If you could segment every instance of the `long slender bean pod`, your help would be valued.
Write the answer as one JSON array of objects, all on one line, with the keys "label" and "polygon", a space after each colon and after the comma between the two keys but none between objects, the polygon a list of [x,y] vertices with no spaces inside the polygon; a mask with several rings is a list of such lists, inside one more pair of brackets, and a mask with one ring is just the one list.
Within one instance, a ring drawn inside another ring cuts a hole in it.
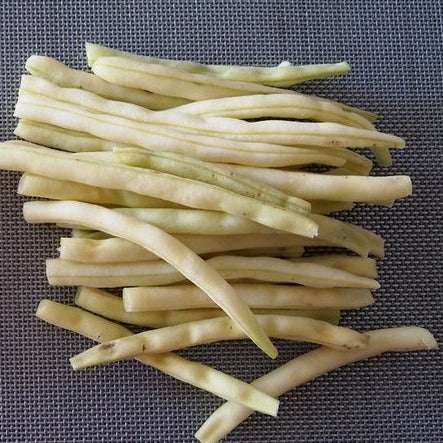
[{"label": "long slender bean pod", "polygon": [[[135,358],[144,365],[153,367],[179,380],[205,390],[229,401],[234,401],[264,413],[276,416],[278,408],[278,401],[267,395],[262,393],[257,389],[229,375],[205,365],[186,359],[173,353],[166,353],[154,355],[143,354]],[[65,305],[47,300],[42,300],[37,308],[36,315],[39,319],[56,326],[82,335],[99,342],[105,342],[133,335],[131,331],[122,326],[78,308]]]},{"label": "long slender bean pod", "polygon": [[199,182],[153,171],[86,159],[42,147],[21,142],[5,142],[0,144],[0,168],[22,171],[57,179],[73,181],[89,185],[129,191],[157,198],[164,199],[187,206],[233,213],[248,218],[253,218],[261,224],[268,224],[280,230],[289,230],[294,233],[300,233],[314,237],[317,232],[317,224],[301,214],[267,205],[253,199],[235,194],[218,187],[212,186]]},{"label": "long slender bean pod", "polygon": [[[375,280],[357,275],[332,267],[308,262],[296,263],[289,260],[267,257],[217,256],[207,260],[207,264],[227,280],[250,279],[259,281],[279,283],[295,283],[318,288],[328,288],[341,287],[378,289],[379,285]],[[167,285],[185,281],[186,277],[172,266],[162,261],[152,261],[121,263],[85,263],[75,262],[59,259],[48,259],[46,270],[49,283],[56,286],[75,286],[82,285],[91,287],[104,288],[135,286],[152,286]]]},{"label": "long slender bean pod", "polygon": [[[237,294],[252,308],[273,309],[355,309],[370,305],[374,301],[371,292],[365,289],[320,289],[301,286],[264,284],[264,283],[233,284]],[[177,285],[164,287],[142,287],[124,288],[123,293],[123,299],[125,310],[129,312],[158,311],[163,310],[214,308],[217,306],[200,289],[192,285]]]},{"label": "long slender bean pod", "polygon": [[207,293],[228,315],[232,317],[252,340],[267,354],[272,357],[277,356],[277,350],[266,335],[247,305],[237,297],[232,287],[210,266],[186,246],[169,234],[154,226],[141,222],[135,218],[99,206],[77,202],[29,202],[24,204],[24,216],[27,221],[32,223],[45,222],[70,222],[87,226],[91,228],[100,230],[136,243],[154,253],[172,265],[183,275]]},{"label": "long slender bean pod", "polygon": [[[122,298],[102,290],[92,288],[80,287],[75,298],[75,304],[80,307],[103,317],[124,323],[145,327],[159,328],[167,326],[175,325],[187,322],[226,316],[222,310],[218,309],[201,309],[169,311],[133,312],[126,312],[124,308]],[[312,318],[328,322],[337,325],[340,319],[340,311],[336,309],[312,309],[308,310],[272,309],[253,309],[254,314],[302,316]]]},{"label": "long slender bean pod", "polygon": [[99,57],[119,56],[142,61],[146,63],[163,65],[176,68],[185,72],[211,75],[223,79],[250,82],[281,87],[286,87],[309,80],[317,79],[332,76],[346,74],[350,69],[349,65],[345,62],[329,64],[299,65],[294,65],[288,62],[283,62],[277,66],[270,67],[254,66],[230,65],[210,65],[181,60],[173,60],[148,56],[142,56],[127,52],[118,50],[87,42],[85,45],[88,63],[91,67]]},{"label": "long slender bean pod", "polygon": [[51,81],[63,87],[73,87],[86,90],[110,99],[134,103],[152,109],[161,110],[181,105],[187,102],[187,100],[151,93],[138,89],[128,88],[110,83],[90,73],[80,70],[71,69],[59,61],[49,57],[33,55],[26,62],[25,66],[27,71],[34,75]]},{"label": "long slender bean pod", "polygon": [[[370,338],[368,345],[365,349],[343,352],[324,347],[306,353],[292,360],[271,372],[255,380],[252,384],[256,387],[273,396],[279,396],[322,375],[332,371],[347,364],[363,360],[389,352],[405,352],[436,349],[438,345],[431,333],[427,329],[411,326],[376,330],[367,332]],[[225,436],[252,414],[253,411],[230,402],[221,406],[208,418],[195,435],[198,440],[203,443],[215,443]]]},{"label": "long slender bean pod", "polygon": [[[207,344],[221,341],[242,339],[246,335],[230,319],[221,317],[212,319],[197,321],[174,326],[147,331],[105,342],[88,349],[70,359],[71,366],[76,370],[101,364],[132,358],[145,353],[152,354],[168,352],[202,344]],[[270,337],[298,341],[303,341],[325,345],[343,351],[364,348],[368,343],[368,336],[347,328],[332,325],[328,323],[303,317],[261,315],[256,317],[264,329]]]}]

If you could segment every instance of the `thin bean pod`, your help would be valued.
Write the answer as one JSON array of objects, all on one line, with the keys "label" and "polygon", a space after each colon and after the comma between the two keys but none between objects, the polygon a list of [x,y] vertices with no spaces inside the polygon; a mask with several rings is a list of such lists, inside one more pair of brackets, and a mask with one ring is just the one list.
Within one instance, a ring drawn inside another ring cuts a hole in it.
[{"label": "thin bean pod", "polygon": [[305,216],[290,211],[267,205],[253,199],[238,195],[218,187],[212,186],[199,182],[153,171],[86,159],[42,147],[21,142],[2,142],[0,146],[0,168],[32,173],[57,179],[68,180],[90,185],[114,189],[120,189],[171,201],[177,203],[198,208],[216,210],[251,218],[262,224],[268,224],[276,229],[285,230],[313,237],[317,232],[317,225]]},{"label": "thin bean pod", "polygon": [[412,186],[410,177],[401,175],[397,176],[377,177],[344,176],[320,174],[265,168],[257,168],[234,165],[223,165],[224,168],[246,176],[252,179],[259,180],[287,193],[310,201],[315,200],[365,202],[389,200],[394,200],[406,197],[412,193]]},{"label": "thin bean pod", "polygon": [[129,88],[113,84],[103,80],[95,75],[81,70],[72,69],[65,65],[59,61],[49,57],[32,55],[26,62],[25,66],[27,71],[34,75],[51,81],[63,87],[73,87],[83,89],[113,100],[134,103],[151,109],[160,110],[170,108],[184,104],[187,100],[151,93],[138,89]]},{"label": "thin bean pod", "polygon": [[[212,393],[226,400],[237,402],[258,411],[275,416],[278,409],[278,401],[243,382],[229,375],[205,365],[186,359],[173,353],[165,353],[154,355],[145,354],[135,357],[139,362],[152,367],[177,379]],[[131,331],[122,326],[78,308],[65,305],[47,300],[42,300],[37,308],[36,315],[39,319],[56,326],[79,334],[99,342],[105,342],[133,335]]]},{"label": "thin bean pod", "polygon": [[[324,347],[306,353],[292,360],[271,372],[255,380],[252,384],[267,393],[276,397],[347,364],[363,360],[389,352],[405,352],[436,349],[438,345],[431,333],[425,329],[412,326],[377,330],[367,332],[370,338],[368,346],[364,349],[346,352],[342,352]],[[216,443],[234,429],[251,415],[253,411],[229,402],[218,408],[205,422],[196,433],[195,437],[202,443]]]},{"label": "thin bean pod", "polygon": [[[222,310],[218,309],[203,309],[168,311],[136,312],[126,312],[124,308],[122,298],[111,294],[105,291],[91,288],[80,287],[75,298],[75,304],[82,308],[104,317],[117,321],[138,326],[158,328],[179,324],[187,322],[226,316]],[[288,309],[253,309],[255,314],[300,316],[317,319],[337,325],[340,319],[340,311],[336,309],[292,310]]]},{"label": "thin bean pod", "polygon": [[[168,352],[202,344],[207,344],[222,341],[243,339],[246,335],[230,319],[221,317],[212,319],[197,321],[174,326],[147,331],[105,342],[88,349],[70,359],[71,366],[74,370],[131,358],[144,354],[154,354]],[[286,340],[303,341],[320,344],[344,351],[366,347],[369,337],[350,329],[332,325],[328,323],[303,317],[260,315],[257,319],[269,336]]]},{"label": "thin bean pod", "polygon": [[98,206],[77,202],[26,202],[23,210],[25,220],[31,223],[52,222],[70,222],[106,232],[110,234],[136,243],[154,253],[175,267],[180,273],[206,292],[227,314],[233,318],[258,347],[271,357],[276,358],[277,350],[266,335],[247,305],[238,298],[230,285],[209,265],[191,250],[169,234],[154,226],[141,222],[135,218]]},{"label": "thin bean pod", "polygon": [[102,205],[108,205],[128,207],[159,208],[180,208],[181,206],[168,201],[154,198],[124,190],[102,188],[68,181],[54,179],[32,174],[24,173],[19,182],[17,192],[19,195],[45,198],[56,200],[74,200],[91,203],[96,203]]},{"label": "thin bean pod", "polygon": [[327,266],[335,267],[342,270],[358,275],[369,278],[377,278],[378,274],[375,260],[370,258],[350,256],[335,254],[327,254],[323,255],[290,259],[295,262],[307,262],[326,265]]},{"label": "thin bean pod", "polygon": [[[275,94],[242,96],[200,101],[194,102],[174,108],[171,112],[177,112],[208,117],[221,117],[243,119],[248,119],[269,117],[276,118],[290,118],[295,119],[333,122],[355,127],[373,129],[372,123],[358,113],[345,110],[340,104],[329,100],[297,93],[289,94]],[[163,114],[169,114],[168,110]]]},{"label": "thin bean pod", "polygon": [[290,92],[286,90],[254,83],[221,79],[216,77],[193,73],[184,72],[174,67],[149,63],[124,57],[113,56],[98,57],[91,66],[92,71],[99,77],[111,83],[131,88],[140,89],[158,94],[182,98],[189,100],[202,100],[232,96],[258,94],[281,94]]},{"label": "thin bean pod", "polygon": [[60,127],[38,122],[32,120],[20,119],[14,131],[14,135],[30,142],[66,151],[75,152],[108,151],[112,151],[115,147],[117,143],[95,137],[86,133],[73,130],[65,129]]},{"label": "thin bean pod", "polygon": [[[167,232],[175,234],[218,235],[241,234],[263,234],[288,235],[258,224],[240,217],[236,217],[211,211],[203,211],[180,209],[181,210],[171,209],[117,208],[116,211],[130,215],[159,227]],[[290,234],[287,238],[289,242],[304,246],[335,246],[347,248],[365,257],[370,253],[382,258],[384,251],[383,239],[375,234],[357,226],[317,214],[313,214],[310,216],[315,218],[320,227],[317,238],[310,239]],[[95,232],[92,236],[97,239],[107,237]]]},{"label": "thin bean pod", "polygon": [[[111,238],[99,240],[83,238],[61,238],[59,252],[62,259],[78,262],[89,263],[116,263],[159,260],[156,255],[137,245],[124,239],[112,237]],[[257,250],[257,248],[281,248],[292,244],[298,246],[299,240],[290,235],[268,234],[244,234],[246,235],[218,236],[196,235],[175,235],[177,239],[199,255],[240,250]]]},{"label": "thin bean pod", "polygon": [[211,163],[205,162],[175,153],[161,153],[149,152],[138,149],[130,148],[117,148],[114,152],[119,162],[131,166],[152,169],[186,178],[200,181],[229,190],[238,194],[257,199],[267,203],[301,212],[309,212],[311,208],[309,202],[295,197],[291,197],[278,190],[267,185],[237,174],[231,171],[227,171],[222,166],[218,166]]},{"label": "thin bean pod", "polygon": [[142,61],[146,63],[163,65],[175,68],[185,72],[209,75],[228,80],[242,81],[282,87],[288,87],[309,80],[318,79],[326,77],[346,74],[350,69],[349,65],[345,62],[330,64],[300,65],[294,65],[288,62],[282,62],[280,65],[271,67],[253,66],[229,65],[210,65],[181,60],[173,60],[160,58],[149,56],[142,56],[127,52],[118,50],[87,42],[85,46],[89,66],[92,66],[98,58],[110,56],[119,56]]},{"label": "thin bean pod", "polygon": [[167,128],[163,129],[158,125],[149,125],[115,116],[93,113],[83,108],[22,91],[16,105],[14,115],[19,118],[30,120],[61,127],[65,129],[79,131],[120,144],[136,146],[150,150],[155,150],[180,153],[207,161],[225,163],[235,163],[253,166],[269,166],[274,167],[294,165],[303,165],[315,163],[340,166],[344,163],[339,155],[341,151],[330,150],[332,154],[327,151],[313,148],[306,149],[279,145],[243,142],[212,137],[207,137],[197,134],[192,136],[193,140],[189,140],[189,134]]},{"label": "thin bean pod", "polygon": [[324,215],[328,215],[332,213],[337,212],[354,209],[354,202],[331,201],[321,200],[311,201],[311,212]]},{"label": "thin bean pod", "polygon": [[[248,284],[233,284],[237,294],[252,308],[275,309],[355,309],[370,305],[374,301],[371,292],[365,289],[318,289],[300,286],[282,285],[276,285],[260,283]],[[123,301],[125,310],[129,312],[158,311],[165,310],[215,308],[216,306],[200,289],[192,285],[177,285],[165,287],[142,287],[124,288],[123,293]]]},{"label": "thin bean pod", "polygon": [[[316,288],[328,288],[341,287],[378,289],[379,285],[375,280],[353,274],[333,267],[308,262],[298,263],[287,260],[269,257],[217,256],[207,260],[207,264],[227,280],[249,279],[268,282],[283,283],[295,283]],[[160,261],[153,261],[122,263],[81,263],[58,259],[48,259],[46,265],[46,271],[49,283],[55,286],[75,286],[82,285],[92,287],[105,288],[135,286],[152,286],[167,285],[185,281],[186,277],[167,263]]]}]

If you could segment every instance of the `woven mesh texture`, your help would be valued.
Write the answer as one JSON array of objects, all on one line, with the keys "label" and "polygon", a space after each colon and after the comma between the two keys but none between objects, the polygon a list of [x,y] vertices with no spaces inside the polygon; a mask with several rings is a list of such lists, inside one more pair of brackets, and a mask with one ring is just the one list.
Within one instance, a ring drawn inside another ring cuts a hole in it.
[{"label": "woven mesh texture", "polygon": [[[76,67],[85,67],[83,41],[88,40],[150,54],[211,62],[272,64],[285,59],[301,63],[349,60],[354,71],[345,78],[313,82],[299,89],[377,110],[384,117],[379,128],[407,138],[408,150],[394,153],[394,167],[377,174],[406,173],[413,177],[414,195],[390,209],[360,206],[345,218],[377,231],[387,239],[387,256],[381,265],[381,288],[376,294],[375,306],[345,315],[344,322],[361,329],[414,324],[427,327],[442,341],[441,314],[441,230],[442,58],[442,9],[438,1],[336,1],[332,2],[260,1],[38,1],[4,1],[0,2],[0,139],[11,139],[14,126],[13,108],[25,59],[33,53],[53,55]],[[21,217],[22,198],[15,196],[18,174],[1,172],[0,273],[0,441],[17,442],[121,442],[192,442],[194,432],[221,400],[131,361],[75,373],[69,368],[68,357],[90,345],[87,340],[48,326],[32,317],[39,299],[46,297],[71,302],[73,290],[49,287],[45,279],[44,258],[54,256],[61,231],[47,226],[26,226]],[[442,440],[442,354],[436,351],[386,356],[346,367],[284,396],[278,420],[256,414],[228,437],[229,442],[434,442]],[[280,357],[275,363],[266,358],[252,345],[247,342],[211,345],[183,353],[249,381],[308,348],[302,345],[279,342]]]}]

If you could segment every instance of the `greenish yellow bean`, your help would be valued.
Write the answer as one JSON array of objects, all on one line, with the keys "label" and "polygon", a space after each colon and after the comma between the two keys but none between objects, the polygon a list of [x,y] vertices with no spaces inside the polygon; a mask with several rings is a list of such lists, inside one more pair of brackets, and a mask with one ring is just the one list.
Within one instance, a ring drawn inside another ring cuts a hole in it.
[{"label": "greenish yellow bean", "polygon": [[[182,209],[164,210],[165,208],[118,208],[114,210],[136,217],[141,220],[159,227],[172,234],[215,235],[266,234],[272,234],[279,235],[276,231],[272,229],[244,218],[220,212],[191,209]],[[300,239],[300,237],[294,236],[296,238]]]},{"label": "greenish yellow bean", "polygon": [[369,176],[371,169],[367,168],[365,169],[358,166],[347,163],[344,166],[330,169],[323,173],[324,175],[355,176]]},{"label": "greenish yellow bean", "polygon": [[14,131],[16,136],[28,141],[49,147],[63,150],[73,152],[107,151],[111,151],[115,148],[116,144],[110,141],[91,136],[88,134],[77,131],[65,129],[55,126],[24,119],[20,119]]},{"label": "greenish yellow bean", "polygon": [[93,66],[96,60],[101,57],[115,56],[124,57],[145,62],[146,63],[163,65],[175,68],[185,72],[209,75],[228,80],[241,81],[281,87],[288,87],[304,81],[345,74],[350,70],[349,64],[345,62],[330,64],[302,65],[294,65],[288,62],[282,62],[280,65],[272,67],[228,65],[209,65],[181,60],[174,60],[158,58],[150,56],[141,56],[128,52],[118,50],[87,42],[85,46],[89,66]]},{"label": "greenish yellow bean", "polygon": [[[326,227],[322,230],[325,234],[313,239],[309,239],[305,237],[294,236],[294,240],[300,245],[314,247],[331,246],[347,248],[363,257],[366,257],[371,254],[381,258],[384,256],[384,242],[381,237],[357,226],[340,222],[336,225],[334,219],[331,223],[327,219]],[[74,237],[99,240],[111,237],[104,233],[96,231],[88,231],[80,229],[74,229]],[[269,234],[273,231],[267,231],[263,234]],[[261,255],[268,255],[265,250]],[[277,236],[279,232],[274,231]],[[285,253],[281,256],[285,257]]]},{"label": "greenish yellow bean", "polygon": [[371,251],[371,247],[368,240],[363,232],[355,226],[346,222],[342,222],[332,218],[317,214],[311,214],[311,217],[315,219],[320,226],[319,231],[320,232],[319,237],[325,240],[331,245],[344,247],[364,257],[368,256]]},{"label": "greenish yellow bean", "polygon": [[332,213],[347,210],[351,210],[354,206],[354,202],[334,201],[320,200],[311,201],[311,212],[324,215],[328,215]]},{"label": "greenish yellow bean", "polygon": [[379,117],[375,112],[370,111],[353,106],[347,104],[343,104],[332,100],[330,100],[340,105],[345,111],[352,112],[354,112],[360,115],[366,119],[371,122],[375,122]]},{"label": "greenish yellow bean", "polygon": [[[72,228],[71,231],[71,237],[74,238],[84,239],[97,240],[102,240],[112,238],[114,237],[99,231],[93,231],[77,228]],[[63,228],[67,228],[67,225],[58,223],[56,225],[59,227]]]},{"label": "greenish yellow bean", "polygon": [[[289,244],[297,244],[294,246],[266,247],[243,249],[233,251],[229,251],[229,255],[237,255],[249,257],[259,256],[263,256],[289,258],[299,257],[303,255],[304,251],[304,247],[299,244],[303,242],[302,238],[297,238],[297,236],[291,236]],[[83,239],[99,241],[101,240],[112,239],[113,237],[99,231],[91,231],[74,228],[72,231],[72,239]],[[201,254],[204,258],[209,258],[223,254],[223,251],[219,252]],[[137,247],[137,255],[132,255],[133,257],[137,256],[138,257],[141,252]],[[67,226],[63,224],[57,224],[58,227],[66,228]],[[259,238],[258,242],[264,241],[268,240]],[[70,258],[73,261],[82,261],[82,260]],[[242,237],[255,234],[246,234],[241,236]],[[265,237],[268,237],[272,234],[265,234]],[[146,257],[146,253],[144,251],[142,256]],[[77,258],[80,258],[80,254],[76,254]],[[277,237],[277,243],[281,240]],[[129,246],[125,246],[125,250],[130,247]],[[124,261],[124,259],[120,258],[120,262]],[[278,236],[286,234],[275,234]],[[223,238],[225,236],[214,236]],[[230,237],[229,233],[226,237]],[[276,243],[272,240],[274,245]],[[107,262],[112,261],[108,259]],[[92,259],[86,261],[92,261]]]},{"label": "greenish yellow bean", "polygon": [[[229,255],[249,257],[253,257],[262,256],[269,257],[290,258],[301,257],[304,253],[305,250],[303,246],[297,245],[296,246],[274,247],[264,247],[258,248],[244,249],[233,251],[229,251]],[[212,253],[208,254],[203,255],[206,259],[211,258],[215,256],[223,255],[223,253]]]},{"label": "greenish yellow bean", "polygon": [[123,307],[122,299],[105,291],[93,288],[89,288],[83,287],[78,290],[75,300],[75,305],[104,317],[120,322],[143,327],[156,328],[160,328],[203,319],[212,318],[225,315],[222,310],[214,309],[203,309],[160,311],[155,311],[139,313],[126,313]]},{"label": "greenish yellow bean", "polygon": [[[167,232],[175,234],[219,235],[264,234],[284,235],[285,234],[240,217],[235,217],[217,212],[180,209],[120,208],[115,210],[135,217],[141,220],[159,227]],[[315,218],[320,227],[318,237],[311,239],[290,234],[288,241],[293,242],[298,241],[298,245],[307,246],[334,246],[347,248],[363,256],[370,254],[382,257],[384,253],[383,239],[377,235],[357,226],[317,214],[313,214],[310,216]],[[99,239],[107,236],[99,233],[87,233],[86,237]]]},{"label": "greenish yellow bean", "polygon": [[392,157],[389,149],[387,148],[382,148],[380,149],[372,149],[372,151],[376,157],[376,161],[379,166],[386,167],[392,166]]},{"label": "greenish yellow bean", "polygon": [[328,148],[369,148],[373,149],[390,148],[404,148],[405,144],[404,140],[397,136],[373,130],[356,128],[336,123],[321,122],[323,123],[300,122],[281,120],[265,120],[263,121],[247,123],[248,127],[248,133],[240,132],[226,135],[225,137],[234,140],[240,141],[247,140],[251,142],[264,143],[271,143],[279,145],[304,147],[308,146]]}]

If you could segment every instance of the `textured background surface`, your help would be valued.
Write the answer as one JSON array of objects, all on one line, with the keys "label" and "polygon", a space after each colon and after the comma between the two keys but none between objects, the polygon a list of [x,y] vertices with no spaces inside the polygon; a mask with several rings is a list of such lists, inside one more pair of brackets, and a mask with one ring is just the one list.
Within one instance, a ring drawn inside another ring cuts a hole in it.
[{"label": "textured background surface", "polygon": [[[414,196],[390,209],[358,207],[347,218],[379,232],[387,239],[387,257],[381,265],[382,290],[377,291],[375,306],[346,316],[344,322],[362,329],[411,324],[426,326],[442,341],[441,314],[441,207],[442,81],[442,9],[434,1],[337,1],[328,6],[323,2],[261,1],[182,1],[46,2],[36,1],[1,1],[0,6],[0,139],[11,138],[15,122],[12,113],[25,58],[34,53],[52,55],[79,67],[84,65],[83,41],[87,39],[122,48],[163,56],[188,58],[207,62],[276,63],[284,59],[302,63],[349,60],[354,70],[347,78],[312,83],[302,89],[376,110],[385,116],[380,127],[407,138],[408,150],[395,154],[395,167],[378,173],[407,173],[414,179]],[[71,301],[72,291],[48,288],[44,271],[44,258],[55,255],[59,233],[47,226],[29,227],[21,220],[21,199],[15,195],[18,174],[0,173],[0,260],[0,338],[0,440],[10,442],[115,441],[190,442],[197,427],[220,401],[211,396],[130,361],[73,374],[67,358],[90,344],[85,340],[38,322],[32,315],[40,297]],[[342,369],[283,397],[278,420],[256,415],[230,435],[229,442],[271,442],[442,441],[442,360],[440,352],[391,355]],[[187,354],[248,381],[304,350],[302,346],[280,343],[280,361],[270,362],[248,343],[210,345]]]}]

